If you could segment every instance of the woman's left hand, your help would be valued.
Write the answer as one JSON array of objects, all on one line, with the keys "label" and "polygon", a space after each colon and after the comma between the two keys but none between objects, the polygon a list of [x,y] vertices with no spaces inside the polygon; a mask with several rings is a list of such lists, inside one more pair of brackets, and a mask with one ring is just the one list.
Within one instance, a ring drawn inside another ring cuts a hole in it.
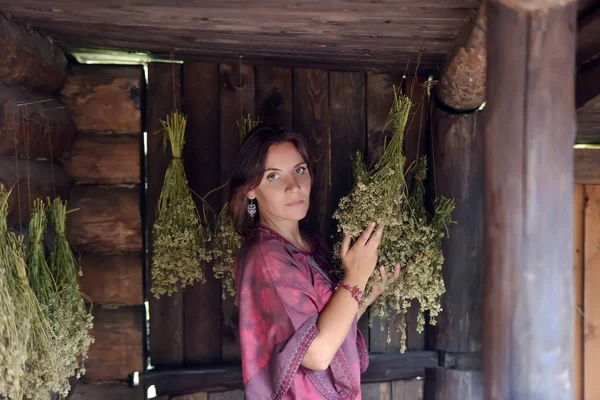
[{"label": "woman's left hand", "polygon": [[371,293],[365,302],[365,306],[369,306],[371,304],[384,292],[388,285],[394,282],[404,275],[406,268],[401,268],[399,263],[396,263],[395,266],[393,276],[390,278],[384,266],[380,266],[379,269],[381,277],[381,281],[378,282],[373,285]]}]

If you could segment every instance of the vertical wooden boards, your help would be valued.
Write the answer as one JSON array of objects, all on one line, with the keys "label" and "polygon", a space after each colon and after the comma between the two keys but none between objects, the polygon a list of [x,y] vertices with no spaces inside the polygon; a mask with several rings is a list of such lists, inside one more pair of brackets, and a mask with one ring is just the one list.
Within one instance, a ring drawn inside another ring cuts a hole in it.
[{"label": "vertical wooden boards", "polygon": [[[240,142],[239,128],[237,124],[243,118],[247,118],[249,113],[253,119],[255,115],[255,72],[253,66],[240,65],[219,64],[220,101],[220,157],[221,183],[228,181],[231,175],[231,168],[239,150]],[[228,362],[240,362],[238,311],[232,298],[228,298],[222,301],[222,360]],[[228,190],[223,190],[221,201],[223,205],[227,199]]]},{"label": "vertical wooden boards", "polygon": [[575,295],[574,347],[574,400],[583,400],[584,366],[584,321],[583,317],[584,299],[584,264],[585,210],[585,186],[577,184],[574,187],[574,202],[573,206],[574,218],[574,227],[573,268]]},{"label": "vertical wooden boards", "polygon": [[329,79],[327,71],[312,69],[294,69],[293,88],[294,118],[294,130],[306,137],[311,158],[314,166],[310,209],[306,219],[309,229],[326,237],[331,225],[331,214],[329,214],[331,178],[330,172],[331,162],[331,126],[329,104]]},{"label": "vertical wooden boards", "polygon": [[[220,135],[219,125],[220,119],[219,76],[218,63],[186,63],[183,69],[183,111],[187,116],[186,142],[183,155],[185,168],[190,188],[199,195],[203,196],[220,185]],[[204,268],[206,283],[197,283],[193,286],[186,288],[184,296],[185,360],[186,365],[215,364],[221,360],[221,323],[221,283],[214,278],[212,264],[205,264]],[[215,210],[220,210],[220,192],[216,192],[206,199]],[[202,202],[195,195],[194,198],[198,209],[202,210]]]},{"label": "vertical wooden boards", "polygon": [[451,219],[457,223],[450,225],[448,237],[443,240],[444,263],[443,274],[447,292],[442,296],[442,311],[439,316],[436,330],[435,349],[447,352],[466,353],[480,351],[482,342],[481,325],[483,254],[483,158],[481,129],[477,130],[478,114],[460,115],[450,115],[436,108],[433,114],[432,129],[433,173],[436,178],[435,190],[436,195],[454,199],[456,206]]},{"label": "vertical wooden boards", "polygon": [[[147,178],[146,221],[149,271],[152,267],[152,250],[153,246],[152,229],[156,215],[156,207],[164,179],[165,172],[172,155],[163,153],[162,146],[162,128],[160,120],[165,120],[167,114],[181,108],[180,88],[181,80],[181,66],[176,64],[150,63],[148,69],[147,110],[146,114],[147,142],[146,174]],[[148,293],[150,312],[150,356],[152,365],[166,367],[179,366],[183,363],[184,355],[183,308],[183,293],[179,291],[169,296],[164,295],[158,300],[152,294]]]},{"label": "vertical wooden boards", "polygon": [[293,105],[292,82],[292,69],[288,68],[274,67],[256,66],[256,116],[263,122],[270,124],[277,124],[282,125],[290,129],[293,127]]},{"label": "vertical wooden boards", "polygon": [[585,212],[584,273],[584,305],[583,309],[584,319],[584,400],[600,398],[600,383],[598,379],[598,371],[600,367],[600,324],[600,273],[600,185],[588,185],[584,188],[587,199]]},{"label": "vertical wooden boards", "polygon": [[370,383],[361,385],[361,390],[362,400],[391,400],[391,382],[379,382],[377,383]]}]

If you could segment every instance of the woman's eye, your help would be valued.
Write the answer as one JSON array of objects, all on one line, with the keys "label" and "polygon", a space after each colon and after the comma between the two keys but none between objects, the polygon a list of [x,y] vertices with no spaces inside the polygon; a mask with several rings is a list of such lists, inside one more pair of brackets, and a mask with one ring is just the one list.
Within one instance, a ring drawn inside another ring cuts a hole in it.
[{"label": "woman's eye", "polygon": [[299,167],[298,169],[297,167],[296,173],[301,174],[305,172],[306,168],[307,167]]},{"label": "woman's eye", "polygon": [[277,179],[278,175],[276,174],[271,174],[267,176],[267,180],[268,180],[272,181]]}]

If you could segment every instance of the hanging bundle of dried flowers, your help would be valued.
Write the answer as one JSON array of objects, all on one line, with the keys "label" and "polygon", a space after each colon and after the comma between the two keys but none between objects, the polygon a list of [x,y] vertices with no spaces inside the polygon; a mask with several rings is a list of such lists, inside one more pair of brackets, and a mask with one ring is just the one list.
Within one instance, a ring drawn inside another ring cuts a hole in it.
[{"label": "hanging bundle of dried flowers", "polygon": [[211,254],[206,244],[211,240],[210,232],[203,224],[199,213],[193,200],[182,161],[182,155],[186,125],[186,117],[178,112],[174,112],[167,117],[166,121],[161,121],[165,133],[163,142],[165,150],[169,142],[173,157],[166,172],[162,189],[157,207],[157,217],[153,227],[153,252],[151,274],[152,283],[151,291],[157,298],[165,294],[170,295],[179,289],[192,284],[197,281],[206,282],[202,266],[204,262],[211,260]]},{"label": "hanging bundle of dried flowers", "polygon": [[[338,233],[357,237],[372,220],[386,225],[379,251],[379,265],[383,265],[391,277],[396,262],[407,270],[402,278],[389,285],[370,308],[371,323],[375,317],[387,318],[399,315],[400,319],[397,328],[401,335],[401,351],[405,351],[406,329],[406,313],[413,299],[418,299],[420,306],[417,329],[420,333],[425,325],[424,313],[428,312],[432,325],[441,308],[439,300],[445,289],[441,273],[443,258],[441,243],[445,229],[449,223],[454,204],[452,200],[442,198],[435,200],[433,216],[429,216],[424,204],[424,180],[426,173],[426,158],[422,157],[410,167],[413,171],[412,193],[409,193],[405,168],[406,159],[403,153],[404,134],[412,104],[409,98],[394,89],[394,99],[388,121],[392,126],[393,137],[372,172],[365,165],[360,154],[355,157],[353,164],[354,186],[350,194],[341,199],[334,216],[338,223]],[[336,271],[340,276],[344,273],[339,255],[341,240],[334,247],[334,257],[336,261]],[[381,282],[381,277],[377,269],[366,288],[367,296],[372,289],[373,284]],[[390,308],[393,315],[389,315]]]}]

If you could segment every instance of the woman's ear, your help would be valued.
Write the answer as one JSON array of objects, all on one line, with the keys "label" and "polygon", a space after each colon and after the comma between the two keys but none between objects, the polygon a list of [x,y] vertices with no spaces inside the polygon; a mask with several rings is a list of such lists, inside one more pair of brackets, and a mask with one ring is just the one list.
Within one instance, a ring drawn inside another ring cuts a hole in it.
[{"label": "woman's ear", "polygon": [[250,200],[254,200],[256,197],[254,190],[250,190],[247,194],[247,198]]}]

